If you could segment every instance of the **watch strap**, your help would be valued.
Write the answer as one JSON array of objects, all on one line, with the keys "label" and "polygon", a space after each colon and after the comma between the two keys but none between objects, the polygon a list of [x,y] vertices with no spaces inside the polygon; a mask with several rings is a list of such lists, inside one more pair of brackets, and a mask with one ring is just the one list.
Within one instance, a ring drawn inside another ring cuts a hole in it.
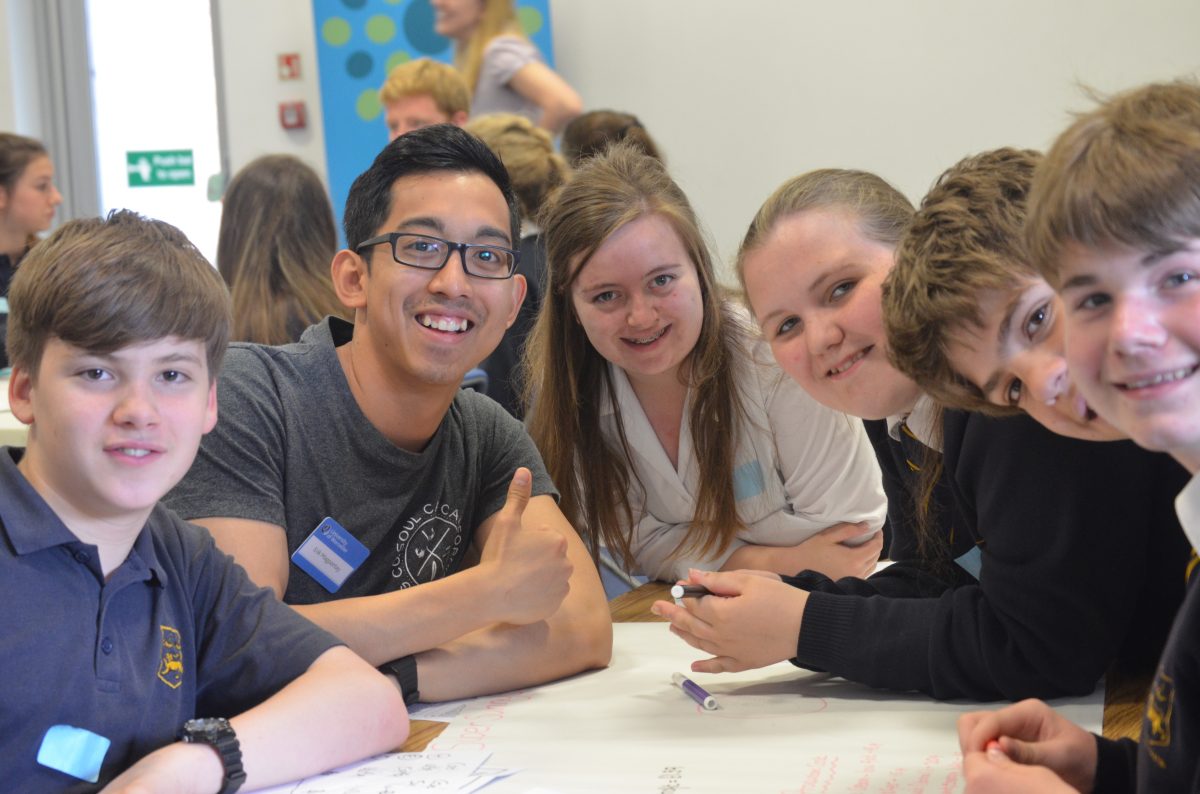
[{"label": "watch strap", "polygon": [[243,766],[240,745],[235,732],[230,723],[224,719],[206,719],[204,720],[190,720],[184,724],[180,737],[184,742],[207,744],[214,748],[221,760],[224,771],[222,785],[217,794],[233,794],[240,789],[246,778]]},{"label": "watch strap", "polygon": [[418,679],[417,664],[415,656],[411,654],[381,665],[377,668],[381,673],[392,677],[399,683],[404,701],[406,705],[411,705],[419,700],[420,695],[418,685]]}]

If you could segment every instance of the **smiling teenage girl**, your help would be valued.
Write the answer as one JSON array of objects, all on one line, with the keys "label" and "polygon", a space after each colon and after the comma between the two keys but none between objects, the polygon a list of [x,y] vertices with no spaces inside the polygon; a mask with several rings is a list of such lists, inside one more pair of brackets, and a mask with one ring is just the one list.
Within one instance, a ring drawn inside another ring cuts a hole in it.
[{"label": "smiling teenage girl", "polygon": [[631,569],[667,581],[687,575],[688,568],[753,568],[791,573],[811,567],[835,575],[862,575],[874,567],[882,542],[877,532],[885,512],[877,467],[860,425],[815,403],[779,371],[763,346],[752,338],[743,314],[721,299],[709,255],[690,204],[659,162],[624,144],[584,164],[543,218],[549,267],[547,293],[531,343],[528,371],[533,381],[530,429],[562,494],[562,507],[596,549],[604,545]]}]

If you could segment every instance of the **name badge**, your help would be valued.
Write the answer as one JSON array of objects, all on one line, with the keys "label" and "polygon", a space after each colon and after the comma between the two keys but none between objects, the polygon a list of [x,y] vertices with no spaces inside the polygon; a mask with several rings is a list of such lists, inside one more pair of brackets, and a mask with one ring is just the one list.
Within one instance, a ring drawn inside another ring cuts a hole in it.
[{"label": "name badge", "polygon": [[111,743],[109,739],[82,728],[61,724],[50,726],[44,736],[37,755],[38,763],[81,780],[93,783],[98,781],[104,758]]},{"label": "name badge", "polygon": [[331,517],[326,517],[292,555],[291,560],[330,593],[336,593],[349,576],[359,567],[369,554],[369,550]]}]

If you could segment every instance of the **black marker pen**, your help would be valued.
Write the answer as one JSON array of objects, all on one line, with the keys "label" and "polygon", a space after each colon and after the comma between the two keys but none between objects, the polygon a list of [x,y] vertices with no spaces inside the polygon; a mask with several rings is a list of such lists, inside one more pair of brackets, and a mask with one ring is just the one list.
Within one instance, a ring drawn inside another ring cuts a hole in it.
[{"label": "black marker pen", "polygon": [[671,587],[670,593],[672,598],[677,600],[684,598],[696,598],[714,594],[705,587],[701,585],[684,585],[676,584]]}]

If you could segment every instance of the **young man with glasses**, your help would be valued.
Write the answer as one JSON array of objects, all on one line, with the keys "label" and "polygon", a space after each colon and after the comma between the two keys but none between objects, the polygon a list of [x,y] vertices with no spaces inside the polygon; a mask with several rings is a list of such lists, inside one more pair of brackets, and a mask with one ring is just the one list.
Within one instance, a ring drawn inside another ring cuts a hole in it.
[{"label": "young man with glasses", "polygon": [[354,325],[330,317],[306,331],[298,344],[277,347],[238,343],[231,346],[218,386],[221,422],[205,441],[190,473],[167,500],[183,516],[207,527],[253,578],[397,679],[408,700],[446,700],[528,686],[607,664],[611,653],[611,627],[603,591],[588,552],[557,506],[554,488],[524,427],[493,401],[459,386],[464,374],[490,353],[516,315],[526,290],[523,277],[514,274],[519,217],[506,170],[481,141],[449,124],[411,132],[388,145],[352,186],[345,207],[346,248],[335,255],[331,274],[340,299],[356,313]]}]

